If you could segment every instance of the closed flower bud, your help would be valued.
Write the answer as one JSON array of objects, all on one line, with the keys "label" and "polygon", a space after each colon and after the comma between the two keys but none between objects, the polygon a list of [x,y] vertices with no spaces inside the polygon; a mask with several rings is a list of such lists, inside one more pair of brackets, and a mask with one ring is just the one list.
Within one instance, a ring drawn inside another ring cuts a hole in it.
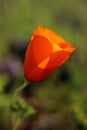
[{"label": "closed flower bud", "polygon": [[27,48],[25,56],[24,67],[24,74],[27,80],[31,81],[32,82],[40,81],[44,79],[55,69],[64,63],[70,56],[70,55],[75,49],[71,44],[67,43],[64,39],[59,36],[54,32],[46,28],[44,28],[41,26],[39,26],[35,31],[34,29],[33,35],[32,33],[31,39]]}]

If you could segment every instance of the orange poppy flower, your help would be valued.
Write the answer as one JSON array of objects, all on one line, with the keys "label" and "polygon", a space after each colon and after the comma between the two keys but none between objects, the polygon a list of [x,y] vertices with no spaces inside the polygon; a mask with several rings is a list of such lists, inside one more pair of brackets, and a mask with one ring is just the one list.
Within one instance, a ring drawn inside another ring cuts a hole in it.
[{"label": "orange poppy flower", "polygon": [[71,44],[67,43],[64,39],[59,36],[54,32],[46,28],[44,28],[41,26],[39,26],[33,33],[25,55],[24,70],[24,74],[27,80],[34,82],[43,80],[44,79],[56,68],[60,66],[62,64],[68,59],[70,55],[75,49]]}]

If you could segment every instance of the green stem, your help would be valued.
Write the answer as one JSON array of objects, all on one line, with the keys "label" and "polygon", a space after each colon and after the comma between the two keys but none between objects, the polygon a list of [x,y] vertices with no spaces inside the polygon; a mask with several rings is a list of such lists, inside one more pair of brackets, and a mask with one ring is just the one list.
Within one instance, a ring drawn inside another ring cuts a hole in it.
[{"label": "green stem", "polygon": [[[25,87],[29,84],[29,82],[25,81],[23,85],[19,86],[14,92],[12,98],[12,105],[14,105],[16,101],[17,101],[20,96],[20,94]],[[14,126],[13,130],[17,130],[19,125],[20,125],[21,121],[21,118],[20,120],[19,116],[16,115],[16,113],[13,114],[13,120],[14,118],[15,120],[13,123],[13,128]],[[14,114],[15,114],[15,115],[14,116]],[[15,118],[16,118],[17,119],[15,119]],[[15,123],[15,124],[14,125],[14,123]]]},{"label": "green stem", "polygon": [[29,83],[30,82],[25,81],[24,84],[23,84],[19,87],[17,88],[13,94],[12,100],[13,104],[19,96],[22,91]]}]

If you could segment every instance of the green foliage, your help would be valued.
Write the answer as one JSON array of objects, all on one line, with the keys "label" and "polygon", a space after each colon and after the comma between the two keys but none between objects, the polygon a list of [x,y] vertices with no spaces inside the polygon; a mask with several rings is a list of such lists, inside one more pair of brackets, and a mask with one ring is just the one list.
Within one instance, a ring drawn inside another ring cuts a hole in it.
[{"label": "green foliage", "polygon": [[19,97],[15,104],[11,105],[11,108],[12,112],[17,112],[20,117],[23,118],[30,116],[31,116],[36,113],[36,112],[33,107],[27,105],[27,104],[24,99],[20,98]]}]

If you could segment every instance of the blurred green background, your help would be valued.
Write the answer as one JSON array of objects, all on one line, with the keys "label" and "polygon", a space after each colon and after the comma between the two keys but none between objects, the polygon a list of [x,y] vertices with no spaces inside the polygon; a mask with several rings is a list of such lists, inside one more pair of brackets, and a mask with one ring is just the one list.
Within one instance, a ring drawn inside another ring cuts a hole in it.
[{"label": "blurred green background", "polygon": [[23,120],[23,122],[20,126],[19,130],[87,130],[87,0],[66,0],[68,1],[63,0],[59,1],[60,0],[21,0],[0,0],[0,130],[8,130],[13,129],[12,118],[13,113],[10,109],[10,105],[13,93],[18,86],[22,84],[24,80],[23,71],[23,64],[25,51],[31,35],[33,30],[39,25],[41,25],[50,29],[54,30],[57,34],[61,35],[64,39],[76,47],[76,51],[72,55],[69,60],[60,67],[55,70],[46,80],[39,83],[35,83],[30,85],[31,86],[26,87],[22,94],[24,96],[25,100],[29,105],[34,107],[37,112],[37,114],[32,117]]}]

